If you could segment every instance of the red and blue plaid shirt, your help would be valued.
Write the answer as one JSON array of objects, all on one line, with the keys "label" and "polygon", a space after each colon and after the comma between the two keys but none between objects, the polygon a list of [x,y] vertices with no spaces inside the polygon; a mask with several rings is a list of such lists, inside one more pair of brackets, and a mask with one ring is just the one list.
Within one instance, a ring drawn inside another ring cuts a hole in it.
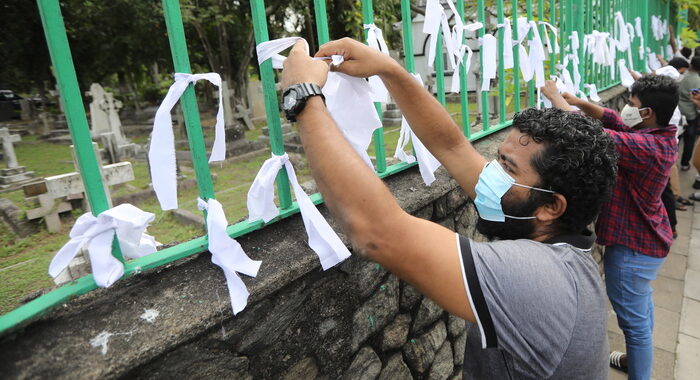
[{"label": "red and blue plaid shirt", "polygon": [[661,200],[661,195],[668,183],[671,168],[677,158],[677,150],[676,127],[633,129],[626,126],[618,114],[610,109],[605,109],[602,121],[606,130],[614,139],[618,156],[618,170],[616,182],[611,199],[603,205],[596,224],[597,242],[606,246],[619,244],[646,255],[661,258],[667,255],[673,240],[673,236],[667,213]]}]

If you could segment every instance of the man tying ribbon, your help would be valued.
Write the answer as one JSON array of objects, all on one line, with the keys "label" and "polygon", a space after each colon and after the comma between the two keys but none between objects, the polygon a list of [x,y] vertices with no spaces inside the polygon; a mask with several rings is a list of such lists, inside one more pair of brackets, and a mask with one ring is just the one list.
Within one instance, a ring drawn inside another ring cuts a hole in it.
[{"label": "man tying ribbon", "polygon": [[379,76],[418,137],[474,201],[480,216],[476,228],[494,242],[480,243],[458,235],[442,226],[404,213],[385,186],[348,143],[327,110],[320,94],[329,72],[328,63],[310,58],[302,41],[296,44],[285,63],[281,81],[286,94],[295,91],[294,104],[284,104],[287,117],[296,121],[312,173],[328,208],[351,239],[355,251],[378,263],[411,284],[450,313],[470,321],[464,365],[464,378],[538,378],[597,379],[606,377],[608,353],[605,295],[598,269],[589,251],[596,236],[585,228],[595,219],[602,203],[610,196],[616,174],[614,143],[598,123],[585,116],[554,109],[542,110],[528,109],[515,116],[512,130],[499,147],[497,159],[489,161],[475,150],[443,107],[407,72],[390,57],[352,39],[344,39],[323,44],[315,56],[343,55],[344,63],[330,69],[355,77]]}]

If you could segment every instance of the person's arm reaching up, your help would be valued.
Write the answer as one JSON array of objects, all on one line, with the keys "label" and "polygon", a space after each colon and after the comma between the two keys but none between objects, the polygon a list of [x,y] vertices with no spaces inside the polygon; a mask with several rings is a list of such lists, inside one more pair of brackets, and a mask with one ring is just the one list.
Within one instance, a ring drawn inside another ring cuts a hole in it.
[{"label": "person's arm reaching up", "polygon": [[421,85],[392,58],[355,40],[344,38],[344,39],[330,42],[321,46],[316,56],[343,55],[345,60],[339,67],[333,69],[346,74],[358,77],[368,77],[374,75],[379,75],[410,125],[412,130],[429,150],[445,167],[472,199],[476,198],[474,188],[486,161],[471,145],[448,113],[433,96],[426,91]]},{"label": "person's arm reaching up", "polygon": [[[467,320],[475,321],[462,276],[455,233],[437,224],[411,216],[402,210],[382,182],[353,149],[344,137],[328,112],[321,98],[317,96],[309,98],[303,110],[297,117],[299,134],[315,180],[328,208],[350,238],[355,251],[382,265],[401,278],[413,285],[447,311]],[[327,78],[328,68],[324,62],[312,60],[306,53],[304,41],[297,43],[284,63],[282,78],[282,88],[298,83],[314,83],[322,87]]]}]

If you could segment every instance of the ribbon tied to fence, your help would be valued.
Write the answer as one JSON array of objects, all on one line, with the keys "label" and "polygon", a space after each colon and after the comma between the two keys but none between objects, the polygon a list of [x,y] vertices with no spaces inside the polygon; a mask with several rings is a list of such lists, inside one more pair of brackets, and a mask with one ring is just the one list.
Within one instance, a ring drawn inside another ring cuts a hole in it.
[{"label": "ribbon tied to fence", "polygon": [[280,156],[273,154],[271,158],[264,162],[248,193],[247,203],[249,214],[249,220],[253,221],[261,219],[266,222],[277,216],[279,212],[274,202],[274,180],[280,169],[284,167],[288,175],[301,214],[308,238],[308,245],[318,255],[322,268],[326,270],[350,257],[350,252],[313,203],[310,198],[299,184],[294,170],[286,153]]},{"label": "ribbon tied to fence", "polygon": [[[373,24],[364,24],[363,26],[367,31],[367,45],[387,55],[390,54],[389,49],[383,36],[382,30],[372,23]],[[372,91],[372,100],[375,102],[387,103],[389,94],[384,84],[379,76],[375,75],[368,78],[369,83]]]},{"label": "ribbon tied to fence", "polygon": [[124,275],[124,265],[112,255],[112,244],[115,233],[123,256],[127,258],[138,258],[157,251],[154,238],[144,232],[150,222],[154,220],[154,214],[145,212],[130,204],[121,204],[96,216],[89,212],[84,214],[77,219],[70,232],[70,240],[56,253],[49,266],[49,274],[55,278],[66,268],[82,248],[86,245],[95,282],[99,287],[108,287]]},{"label": "ribbon tied to fence", "polygon": [[211,198],[206,201],[198,198],[198,209],[207,211],[207,222],[208,248],[212,255],[212,262],[223,270],[225,276],[234,315],[243,310],[247,304],[249,293],[244,283],[237,273],[241,273],[251,277],[256,277],[262,261],[252,260],[247,256],[239,243],[228,235],[226,231],[228,223],[221,204],[216,200]]},{"label": "ribbon tied to fence", "polygon": [[169,89],[167,94],[156,113],[149,152],[149,158],[150,170],[153,187],[162,209],[167,210],[178,208],[177,193],[176,157],[174,135],[172,126],[171,111],[189,85],[194,84],[199,80],[206,80],[219,88],[218,110],[216,115],[215,136],[209,162],[224,161],[226,152],[225,139],[223,97],[221,89],[221,79],[218,73],[195,74],[178,73],[174,75],[175,81]]}]

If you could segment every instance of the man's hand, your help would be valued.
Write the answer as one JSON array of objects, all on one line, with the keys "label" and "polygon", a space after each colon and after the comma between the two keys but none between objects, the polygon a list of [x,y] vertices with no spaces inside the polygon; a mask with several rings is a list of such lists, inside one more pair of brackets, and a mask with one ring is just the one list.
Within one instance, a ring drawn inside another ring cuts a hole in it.
[{"label": "man's hand", "polygon": [[331,66],[331,71],[336,71],[357,77],[367,77],[386,74],[396,67],[400,67],[396,61],[389,56],[358,41],[348,38],[332,41],[322,45],[319,50],[315,55],[317,57],[328,57],[334,55],[342,55],[344,58],[344,62],[338,66]]},{"label": "man's hand", "polygon": [[329,70],[328,65],[325,61],[314,60],[308,55],[306,41],[300,40],[293,47],[288,57],[284,62],[284,66],[281,83],[283,90],[292,85],[300,83],[313,83],[321,87],[325,86]]},{"label": "man's hand", "polygon": [[568,104],[574,106],[578,106],[581,100],[581,99],[567,92],[562,93],[562,97],[566,100]]},{"label": "man's hand", "polygon": [[690,98],[692,102],[696,105],[696,107],[700,108],[700,92],[696,92],[690,91]]},{"label": "man's hand", "polygon": [[554,107],[561,109],[565,111],[573,111],[569,104],[560,93],[556,85],[555,81],[551,80],[547,80],[544,85],[541,89],[542,94],[548,98],[551,102]]},{"label": "man's hand", "polygon": [[546,80],[544,85],[541,89],[541,93],[549,99],[552,100],[552,98],[559,94],[559,91],[554,80]]}]

